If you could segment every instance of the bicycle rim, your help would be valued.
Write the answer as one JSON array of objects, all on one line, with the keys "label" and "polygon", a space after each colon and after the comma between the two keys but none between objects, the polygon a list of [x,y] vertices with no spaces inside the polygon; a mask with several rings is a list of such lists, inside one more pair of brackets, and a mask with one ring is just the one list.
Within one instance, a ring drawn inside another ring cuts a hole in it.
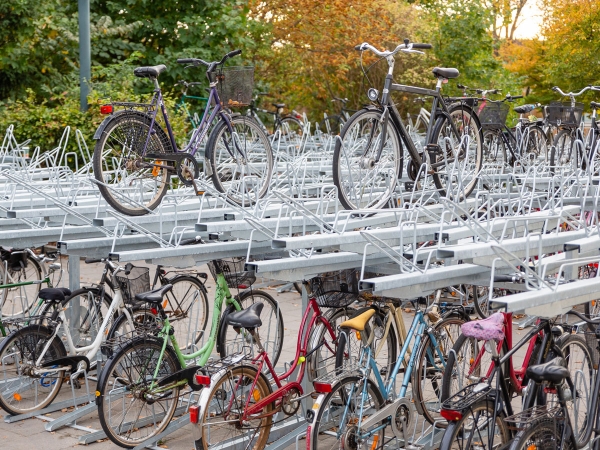
[{"label": "bicycle rim", "polygon": [[494,422],[494,401],[482,401],[472,406],[469,410],[464,412],[461,420],[449,426],[446,432],[448,436],[444,435],[441,450],[494,450],[509,442],[510,434],[504,419],[503,414],[497,414]]}]

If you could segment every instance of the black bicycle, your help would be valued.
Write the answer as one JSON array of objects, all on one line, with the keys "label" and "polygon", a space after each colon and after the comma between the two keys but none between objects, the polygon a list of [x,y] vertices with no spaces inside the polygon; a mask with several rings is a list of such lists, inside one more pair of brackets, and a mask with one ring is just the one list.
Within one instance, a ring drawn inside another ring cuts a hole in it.
[{"label": "black bicycle", "polygon": [[[368,50],[387,61],[389,68],[381,96],[377,89],[369,88],[367,95],[372,104],[358,111],[345,124],[335,147],[333,161],[333,179],[338,190],[339,200],[346,209],[379,209],[388,205],[403,171],[404,147],[412,163],[407,168],[408,176],[419,184],[415,187],[437,190],[440,195],[455,199],[466,198],[475,188],[482,163],[482,135],[479,119],[467,102],[445,103],[441,93],[442,84],[459,76],[458,70],[453,68],[433,68],[433,75],[438,79],[435,90],[393,83],[394,56],[399,52],[423,54],[416,49],[431,49],[431,44],[413,43],[406,40],[392,51],[380,51],[366,42],[354,48],[361,52]],[[424,149],[413,140],[391,98],[392,91],[432,97],[431,118],[428,124]]]},{"label": "black bicycle", "polygon": [[[257,105],[259,96],[266,96],[270,94],[262,92],[254,96],[245,115],[255,119],[262,128],[264,132],[270,135],[275,135],[280,129],[283,139],[301,138],[303,131],[303,124],[302,117],[297,111],[293,110],[291,114],[284,114],[284,109],[286,105],[283,103],[272,103],[274,110],[261,109]],[[260,113],[273,116],[273,127],[270,131],[260,118],[258,113]]]}]

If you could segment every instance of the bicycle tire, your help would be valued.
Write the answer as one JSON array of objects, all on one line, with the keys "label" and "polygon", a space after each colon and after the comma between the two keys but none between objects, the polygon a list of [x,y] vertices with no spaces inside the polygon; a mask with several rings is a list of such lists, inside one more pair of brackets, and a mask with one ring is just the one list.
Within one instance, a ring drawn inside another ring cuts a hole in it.
[{"label": "bicycle tire", "polygon": [[[372,379],[355,376],[349,376],[338,381],[332,388],[331,392],[325,395],[321,394],[315,402],[318,408],[313,420],[309,425],[307,431],[307,450],[315,450],[347,448],[353,448],[347,445],[353,437],[352,433],[356,427],[351,427],[342,433],[339,441],[336,434],[340,428],[344,428],[350,423],[358,423],[358,419],[354,416],[357,409],[364,405],[365,399],[359,398],[355,400],[350,400],[348,392],[355,387],[355,392],[362,396],[362,384],[366,382],[368,386],[367,390],[370,398],[366,399],[371,403],[365,407],[363,411],[376,411],[382,408],[384,404],[383,396]],[[343,425],[339,416],[345,409],[346,404],[350,404],[348,413],[343,418],[347,420]],[[383,429],[376,434],[378,442],[383,443]],[[374,448],[371,443],[364,444],[366,448]]]},{"label": "bicycle tire", "polygon": [[328,116],[322,120],[319,124],[319,128],[320,130],[333,135],[338,135],[341,131],[343,127],[344,123],[340,115],[334,115],[332,116]]},{"label": "bicycle tire", "polygon": [[[275,366],[280,356],[283,344],[284,328],[283,318],[277,301],[265,291],[257,290],[247,290],[241,292],[236,298],[242,309],[247,309],[250,305],[260,301],[265,305],[261,314],[262,325],[259,330],[259,335],[263,346],[267,352],[273,366]],[[245,350],[254,354],[255,350],[254,340],[247,331],[243,330],[238,334],[233,327],[222,322],[218,337],[217,350],[222,358]],[[225,316],[232,309],[228,308],[224,313]]]},{"label": "bicycle tire", "polygon": [[[139,305],[134,307],[130,307],[128,311],[131,316],[135,328],[145,329],[147,324],[157,322],[158,320],[158,316],[152,313],[148,307],[143,305]],[[118,337],[125,336],[133,337],[135,333],[131,327],[126,314],[123,313],[119,315],[108,332],[106,341],[111,341]]]},{"label": "bicycle tire", "polygon": [[501,136],[502,130],[483,130],[483,160],[487,163],[508,165],[507,153],[504,141]]},{"label": "bicycle tire", "polygon": [[[128,111],[113,117],[103,130],[96,143],[93,155],[93,168],[95,179],[99,181],[98,188],[102,196],[109,205],[117,211],[125,215],[136,216],[144,215],[159,206],[170,185],[169,169],[164,168],[167,163],[141,156],[149,134],[150,126],[154,122],[153,128],[156,132],[151,135],[146,148],[146,153],[161,154],[173,152],[169,139],[163,129],[149,116],[138,111]],[[124,145],[128,148],[118,148]],[[112,185],[109,189],[106,185]]]},{"label": "bicycle tire", "polygon": [[559,167],[571,167],[576,168],[580,165],[577,159],[577,155],[574,151],[574,145],[571,130],[567,129],[561,129],[555,137],[552,146],[550,159],[551,173],[554,174],[554,170]]},{"label": "bicycle tire", "polygon": [[[30,285],[20,286],[9,288],[0,289],[0,310],[1,316],[5,318],[18,317],[29,312],[35,304],[42,286],[41,284],[34,284]],[[7,284],[22,282],[27,281],[42,280],[42,269],[38,260],[27,252],[27,262],[25,267],[18,271],[13,270],[9,267],[7,275],[12,279],[6,279]],[[0,283],[4,283],[5,277],[4,268],[4,264],[0,264]],[[22,302],[24,298],[26,305]]]},{"label": "bicycle tire", "polygon": [[515,436],[510,446],[510,450],[544,450],[548,449],[575,450],[571,441],[562,442],[562,435],[561,428],[556,426],[554,420],[542,418],[528,425],[525,429],[518,432]]},{"label": "bicycle tire", "polygon": [[354,114],[345,124],[340,134],[340,138],[335,140],[335,147],[333,157],[333,181],[338,190],[338,198],[343,207],[348,210],[365,209],[381,209],[387,205],[395,189],[403,167],[403,147],[398,133],[392,120],[388,120],[387,136],[379,161],[375,162],[380,145],[382,110],[364,109]]},{"label": "bicycle tire", "polygon": [[[227,195],[228,199],[239,205],[252,205],[267,194],[270,184],[273,171],[273,156],[269,138],[254,119],[242,115],[229,118],[235,134],[231,134],[225,120],[221,119],[215,126],[210,134],[206,148],[206,160],[211,161],[208,170],[214,186],[218,191]],[[253,178],[258,179],[258,184],[253,186]],[[239,154],[239,150],[245,152],[245,157]],[[234,143],[234,137],[239,140]],[[246,179],[251,179],[248,185]]]},{"label": "bicycle tire", "polygon": [[[457,421],[449,423],[444,434],[440,445],[439,450],[490,450],[495,449],[509,442],[511,435],[504,420],[505,416],[504,412],[497,413],[496,418],[496,426],[499,431],[498,438],[495,437],[491,447],[482,445],[489,442],[488,437],[487,428],[483,431],[473,427],[472,435],[474,435],[475,442],[472,442],[471,434],[465,428],[469,420],[473,421],[477,424],[482,413],[489,423],[494,414],[494,399],[486,399],[473,404],[468,411],[463,412],[462,418]],[[467,439],[467,445],[461,445],[460,441]]]},{"label": "bicycle tire", "polygon": [[[454,148],[448,148],[447,138],[451,141],[452,147],[458,146],[463,137],[469,135],[469,148],[460,150],[458,159],[462,168],[458,168],[456,162],[449,168],[445,164],[435,168],[432,178],[442,197],[447,195],[453,199],[458,200],[468,197],[476,187],[483,160],[483,137],[479,120],[474,111],[463,104],[448,107],[450,117],[452,117],[458,130],[462,133],[461,136],[455,136],[448,122],[449,118],[444,115],[437,119],[429,142],[438,145],[442,148],[442,154],[437,157],[435,163],[440,164],[444,161],[444,153],[449,159],[454,157]],[[460,179],[456,179],[458,171],[462,171]],[[448,183],[448,172],[450,168],[450,183]],[[453,188],[456,181],[457,187]],[[465,164],[465,152],[467,161]]]},{"label": "bicycle tire", "polygon": [[[177,409],[180,387],[176,387],[162,394],[156,393],[157,399],[150,399],[150,386],[157,363],[157,359],[161,353],[163,342],[158,338],[138,337],[118,348],[107,361],[98,381],[96,399],[99,419],[103,430],[111,441],[120,447],[131,448],[160,433],[168,426]],[[158,379],[172,374],[182,369],[181,365],[174,350],[167,344],[158,375]],[[121,405],[126,405],[123,415],[118,415],[114,412]],[[159,409],[163,409],[156,416],[155,411]],[[133,411],[136,404],[141,407]],[[168,406],[162,406],[168,401]]]},{"label": "bicycle tire", "polygon": [[[0,400],[0,407],[9,414],[14,415],[26,414],[46,407],[52,403],[60,391],[65,374],[64,370],[59,372],[55,376],[37,377],[31,377],[23,374],[23,366],[36,366],[30,362],[38,360],[49,339],[53,337],[53,332],[44,326],[36,325],[30,325],[13,332],[0,343]],[[41,360],[42,364],[68,355],[63,343],[55,337]],[[29,364],[22,364],[19,368],[14,358],[17,354],[21,361],[29,361]],[[42,392],[47,392],[46,396],[42,398]],[[34,392],[28,394],[29,390]]]},{"label": "bicycle tire", "polygon": [[526,148],[528,159],[536,164],[547,162],[550,160],[551,156],[548,151],[547,138],[542,128],[536,125],[533,125],[528,127],[529,132],[527,136],[527,144]]},{"label": "bicycle tire", "polygon": [[297,143],[299,144],[303,134],[303,123],[298,119],[294,117],[290,116],[286,116],[281,119],[278,123],[275,133],[280,129],[282,130],[282,137],[288,141],[298,141]]},{"label": "bicycle tire", "polygon": [[[223,420],[223,416],[229,417],[239,414],[248,403],[260,401],[272,393],[272,387],[263,373],[259,373],[255,366],[241,365],[229,369],[211,388],[210,395],[206,397],[206,401],[201,403],[200,409],[203,413],[198,424],[200,437],[195,440],[195,449],[209,450],[213,447],[209,439],[215,439],[214,445],[223,446],[222,441],[231,439],[240,444],[240,448],[260,450],[265,448],[272,424],[273,418],[273,402],[269,403],[258,413],[260,422],[253,426],[249,420],[243,425],[236,420]],[[211,430],[211,425],[206,423],[211,419],[215,419],[216,422],[214,426],[218,430]],[[225,429],[223,438],[219,431],[219,425]],[[252,433],[252,429],[260,431]],[[232,407],[236,412],[231,412]]]},{"label": "bicycle tire", "polygon": [[[442,361],[438,362],[438,355],[427,332],[423,337],[419,347],[416,352],[416,364],[411,377],[411,383],[415,408],[431,424],[436,423],[436,427],[445,428],[446,424],[440,415],[443,377],[446,367]],[[434,332],[439,336],[438,344],[443,355],[449,355],[461,333],[460,326],[466,322],[463,318],[451,317],[434,324]],[[428,383],[430,383],[432,393],[427,393]],[[436,366],[431,366],[431,358]],[[447,339],[442,340],[443,336]]]}]

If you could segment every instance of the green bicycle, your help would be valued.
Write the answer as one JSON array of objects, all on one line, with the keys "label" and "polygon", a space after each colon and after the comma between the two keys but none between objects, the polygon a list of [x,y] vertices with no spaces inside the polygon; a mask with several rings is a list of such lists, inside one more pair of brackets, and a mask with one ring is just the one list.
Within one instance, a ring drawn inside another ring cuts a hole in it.
[{"label": "green bicycle", "polygon": [[[200,82],[187,82],[182,80],[176,84],[183,86],[182,94],[180,99],[175,106],[175,113],[182,113],[187,121],[189,121],[192,127],[192,130],[196,129],[200,123],[200,118],[209,99],[205,97],[193,96],[187,94],[189,87],[198,86],[205,84]],[[197,111],[192,113],[188,107],[189,100],[193,100],[202,105],[202,109],[199,114]]]},{"label": "green bicycle", "polygon": [[[101,426],[108,437],[120,447],[131,448],[160,433],[166,428],[174,415],[185,412],[188,407],[178,401],[182,390],[188,384],[192,390],[201,388],[193,382],[194,373],[209,361],[215,346],[223,357],[232,349],[253,347],[252,337],[244,331],[240,333],[242,344],[228,342],[227,314],[244,309],[262,308],[263,312],[261,316],[263,325],[268,335],[265,347],[275,364],[280,355],[283,341],[283,320],[277,302],[266,292],[246,289],[256,280],[253,272],[235,270],[243,267],[244,259],[230,261],[214,260],[208,265],[216,279],[215,299],[210,334],[205,344],[195,352],[188,354],[182,353],[171,324],[163,308],[163,298],[173,286],[168,284],[152,291],[136,295],[136,299],[151,304],[153,311],[160,319],[158,327],[147,329],[142,334],[137,330],[138,335],[120,336],[104,345],[104,351],[109,357],[98,381],[96,399]],[[244,290],[237,296],[232,296],[230,286]],[[263,306],[255,305],[262,302]]]}]

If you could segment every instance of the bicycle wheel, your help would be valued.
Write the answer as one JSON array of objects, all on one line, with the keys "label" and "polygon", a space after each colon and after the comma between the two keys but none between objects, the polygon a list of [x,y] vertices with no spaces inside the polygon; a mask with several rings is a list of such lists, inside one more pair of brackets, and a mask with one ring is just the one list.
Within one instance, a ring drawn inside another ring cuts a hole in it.
[{"label": "bicycle wheel", "polygon": [[556,423],[551,419],[541,419],[533,423],[528,424],[527,428],[517,433],[510,447],[510,450],[575,450],[570,439],[566,440],[566,442],[562,442],[562,427]]},{"label": "bicycle wheel", "polygon": [[[15,415],[23,414],[41,409],[51,404],[58,394],[61,388],[65,374],[64,371],[43,373],[39,375],[34,375],[33,370],[40,367],[45,363],[63,357],[67,355],[64,345],[58,338],[54,338],[47,351],[41,356],[44,349],[49,340],[53,335],[52,331],[45,327],[37,325],[30,325],[14,332],[3,340],[0,346],[0,407],[10,414]],[[36,366],[36,361],[42,357],[40,366]]]},{"label": "bicycle wheel", "polygon": [[232,132],[230,132],[227,124],[224,119],[218,123],[210,134],[206,149],[207,155],[206,159],[210,162],[210,167],[207,173],[211,175],[214,186],[219,192],[226,193],[230,200],[241,205],[252,205],[259,199],[264,197],[268,191],[271,180],[273,168],[273,156],[269,138],[254,119],[243,116],[230,117]]},{"label": "bicycle wheel", "polygon": [[507,154],[504,142],[501,136],[502,130],[485,130],[483,133],[483,162],[491,164],[498,164],[503,165],[508,164]]},{"label": "bicycle wheel", "polygon": [[200,342],[205,332],[208,320],[209,310],[207,292],[203,283],[197,277],[181,275],[165,281],[163,284],[169,283],[173,285],[172,290],[167,293],[165,297],[167,303],[164,309],[175,331],[175,337],[181,350],[192,352],[194,351],[193,346]]},{"label": "bicycle wheel", "polygon": [[[6,318],[17,317],[27,313],[35,304],[42,284],[31,284],[22,286],[8,287],[0,290],[0,316]],[[14,284],[23,282],[41,280],[42,278],[42,270],[39,261],[27,252],[26,263],[19,266],[12,266],[9,264],[6,268],[3,262],[0,262],[0,284]]]},{"label": "bicycle wheel", "polygon": [[[360,416],[362,412],[362,421],[375,412],[382,408],[384,401],[382,395],[376,385],[371,379],[354,376],[344,378],[334,385],[331,392],[321,401],[316,415],[307,432],[307,440],[313,450],[365,448],[375,448],[379,442],[379,448],[383,448],[384,428],[376,433],[366,442],[357,442],[357,426],[360,422]],[[366,394],[363,398],[363,391],[366,384]]]},{"label": "bicycle wheel", "polygon": [[[494,450],[509,442],[510,438],[510,434],[507,425],[504,421],[505,416],[503,412],[497,413],[495,422],[494,419],[494,400],[483,400],[472,405],[469,410],[463,413],[462,418],[455,422],[450,422],[442,438],[440,450]],[[491,433],[492,426],[494,426],[494,432]]]},{"label": "bicycle wheel", "polygon": [[273,416],[273,403],[268,403],[260,410],[243,420],[241,416],[247,408],[267,397],[272,392],[270,384],[264,375],[252,366],[245,365],[232,368],[210,388],[212,392],[200,408],[203,413],[198,425],[200,437],[196,441],[196,449],[203,449],[207,450],[216,446],[220,448],[226,448],[235,444],[235,448],[252,449],[260,450],[265,448],[272,424]]},{"label": "bicycle wheel", "polygon": [[[473,305],[476,312],[479,317],[483,319],[487,318],[493,312],[489,310],[489,287],[485,286],[472,286]],[[494,288],[493,294],[493,298],[501,296],[505,296],[507,293],[505,289]]]},{"label": "bicycle wheel", "polygon": [[559,168],[569,168],[574,170],[579,167],[578,155],[575,149],[574,141],[570,130],[566,129],[562,129],[555,137],[551,151],[550,162],[552,173]]},{"label": "bicycle wheel", "polygon": [[[55,308],[67,307],[66,316],[67,321],[63,325],[64,329],[68,328],[75,347],[84,347],[92,344],[98,333],[105,317],[110,307],[112,300],[106,292],[101,297],[99,288],[90,288],[84,287],[73,292],[62,304],[50,303],[45,303],[42,315],[50,317]],[[105,330],[105,334],[110,330],[114,321],[119,315],[115,312],[109,321]],[[64,331],[60,336],[65,337]]]},{"label": "bicycle wheel", "polygon": [[[347,210],[358,209],[380,209],[386,206],[395,188],[402,169],[403,148],[398,134],[392,121],[388,119],[385,140],[382,145],[383,132],[381,111],[361,110],[353,115],[343,128],[340,137],[336,139],[333,157],[333,181],[338,190],[339,201]],[[376,158],[381,148],[381,156]]]},{"label": "bicycle wheel", "polygon": [[279,128],[281,131],[282,137],[286,142],[290,143],[299,144],[302,138],[303,132],[303,125],[301,121],[296,118],[291,116],[288,116],[281,119],[278,127],[275,131],[276,133]]},{"label": "bicycle wheel", "polygon": [[[266,292],[258,290],[247,290],[242,292],[236,298],[242,309],[246,309],[253,304],[259,302],[265,304],[260,317],[263,325],[259,328],[259,334],[261,343],[269,356],[271,363],[275,366],[281,353],[283,341],[284,329],[283,317],[277,301]],[[231,326],[223,324],[218,337],[218,350],[221,358],[230,355],[246,351],[253,354],[256,350],[252,336],[247,331],[243,330],[238,334]]]},{"label": "bicycle wheel", "polygon": [[159,359],[163,343],[157,339],[147,339],[139,337],[120,347],[107,361],[98,381],[96,403],[98,407],[98,414],[102,428],[110,440],[121,447],[132,448],[144,441],[162,432],[168,425],[176,411],[185,412],[186,406],[178,406],[180,387],[176,387],[166,391],[154,388],[153,384],[159,379],[183,369],[172,347],[166,347],[160,366]]},{"label": "bicycle wheel", "polygon": [[570,335],[564,335],[558,340],[557,345],[566,361],[575,390],[572,400],[567,401],[567,406],[569,409],[571,424],[579,445],[584,446],[583,438],[586,433],[588,427],[592,425],[592,421],[588,419],[588,407],[591,399],[590,396],[593,390],[593,384],[595,372],[594,363],[590,349],[585,340],[582,336],[568,334]]},{"label": "bicycle wheel", "polygon": [[152,126],[155,133],[149,134],[153,119],[147,115],[137,111],[129,111],[115,117],[105,128],[96,143],[93,156],[93,167],[95,179],[102,183],[98,185],[101,194],[108,204],[120,213],[133,216],[143,215],[156,208],[161,202],[169,187],[170,177],[168,163],[156,158],[148,158],[144,156],[144,147],[149,154],[162,154],[174,152],[169,139],[157,122]]},{"label": "bicycle wheel", "polygon": [[337,115],[328,116],[323,119],[319,124],[319,129],[322,131],[332,135],[338,135],[341,131],[344,124],[341,116]]},{"label": "bicycle wheel", "polygon": [[414,403],[417,410],[429,423],[433,424],[437,421],[436,427],[445,428],[445,423],[440,416],[443,377],[447,364],[439,355],[439,350],[446,360],[461,334],[461,326],[466,320],[455,317],[450,317],[435,324],[433,332],[437,341],[438,350],[433,344],[429,334],[425,334],[416,353],[416,365],[413,371],[411,381]]},{"label": "bicycle wheel", "polygon": [[135,329],[140,329],[145,330],[148,324],[157,323],[159,319],[147,306],[140,305],[127,310],[131,317],[132,321],[130,322],[126,314],[123,313],[119,315],[108,332],[107,337],[107,341],[112,340],[117,337],[126,336],[133,337]]},{"label": "bicycle wheel", "polygon": [[542,128],[537,126],[529,126],[525,134],[527,141],[525,146],[527,162],[530,164],[536,165],[542,163],[547,163],[550,159],[550,155],[548,150],[547,137]]},{"label": "bicycle wheel", "polygon": [[[449,108],[450,118],[443,116],[437,119],[430,141],[440,146],[441,154],[431,163],[435,170],[433,180],[441,195],[457,200],[468,197],[476,187],[483,160],[483,136],[478,118],[471,109],[462,105],[458,105]],[[458,135],[453,131],[452,122],[456,128]]]}]

